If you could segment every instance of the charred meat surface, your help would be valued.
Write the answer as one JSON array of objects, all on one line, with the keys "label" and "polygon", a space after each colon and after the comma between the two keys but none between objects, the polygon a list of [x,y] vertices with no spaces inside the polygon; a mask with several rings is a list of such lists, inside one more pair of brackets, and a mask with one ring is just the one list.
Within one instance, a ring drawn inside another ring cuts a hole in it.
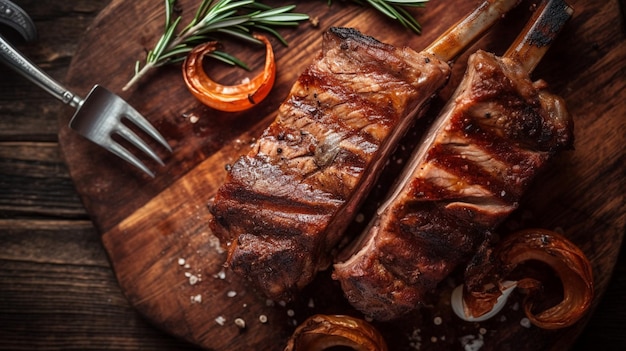
[{"label": "charred meat surface", "polygon": [[345,261],[335,264],[333,277],[339,281],[350,303],[369,316],[379,320],[394,319],[418,307],[426,295],[458,265],[468,260],[484,242],[492,230],[517,207],[520,198],[532,179],[556,151],[571,147],[573,140],[573,124],[562,99],[545,92],[545,82],[531,82],[526,71],[516,60],[498,57],[482,50],[470,57],[464,80],[424,138],[398,182],[361,237],[340,256]]},{"label": "charred meat surface", "polygon": [[213,215],[212,228],[222,241],[229,243],[227,264],[234,271],[246,277],[269,298],[287,300],[313,279],[317,271],[327,268],[331,263],[331,252],[340,239],[363,199],[369,191],[398,140],[433,95],[446,83],[450,72],[448,64],[429,54],[384,44],[353,29],[332,28],[324,34],[322,52],[297,80],[285,102],[280,106],[276,119],[264,132],[249,152],[232,165],[225,183],[218,191],[210,207]]}]

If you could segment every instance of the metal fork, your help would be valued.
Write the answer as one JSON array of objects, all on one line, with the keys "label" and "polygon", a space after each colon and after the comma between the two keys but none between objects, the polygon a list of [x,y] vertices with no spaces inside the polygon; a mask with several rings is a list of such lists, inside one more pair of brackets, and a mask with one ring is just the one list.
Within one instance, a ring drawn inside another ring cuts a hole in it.
[{"label": "metal fork", "polygon": [[[118,135],[160,164],[165,165],[155,151],[123,122],[125,120],[132,123],[171,152],[171,148],[163,136],[138,112],[124,100],[100,85],[95,85],[87,97],[83,99],[67,89],[49,76],[0,36],[0,60],[19,73],[64,103],[77,109],[69,123],[69,127],[96,144],[103,147],[154,178],[154,173],[132,153],[121,144],[113,139],[113,135]],[[16,5],[6,0],[0,0],[0,16],[1,22],[11,25],[28,40],[33,40],[35,31],[32,21],[24,11]]]}]

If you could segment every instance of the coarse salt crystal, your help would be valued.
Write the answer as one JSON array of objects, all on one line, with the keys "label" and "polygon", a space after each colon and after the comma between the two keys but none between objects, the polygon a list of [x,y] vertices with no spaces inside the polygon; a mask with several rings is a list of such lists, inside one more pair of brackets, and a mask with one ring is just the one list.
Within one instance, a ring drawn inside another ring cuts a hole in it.
[{"label": "coarse salt crystal", "polygon": [[472,335],[467,335],[465,336],[460,338],[460,341],[465,351],[477,351],[481,349],[484,344],[483,336],[479,335],[477,339],[476,336]]},{"label": "coarse salt crystal", "polygon": [[266,315],[260,315],[259,317],[259,321],[264,324],[267,323],[268,320]]},{"label": "coarse salt crystal", "polygon": [[215,322],[221,326],[223,326],[225,324],[226,320],[223,316],[217,316],[219,317],[215,318]]},{"label": "coarse salt crystal", "polygon": [[189,278],[189,284],[191,285],[195,285],[199,280],[199,278],[197,276],[193,275],[192,274]]},{"label": "coarse salt crystal", "polygon": [[235,291],[231,291],[233,290],[227,292],[227,296],[231,298],[236,296],[237,294],[237,292]]},{"label": "coarse salt crystal", "polygon": [[442,323],[442,318],[438,316],[433,319],[433,323],[436,325],[441,325]]},{"label": "coarse salt crystal", "polygon": [[245,321],[241,318],[236,318],[234,321],[235,325],[241,329],[244,329],[246,326]]},{"label": "coarse salt crystal", "polygon": [[192,303],[200,303],[202,302],[202,298],[201,294],[197,294],[199,295],[190,296],[192,297],[190,298]]},{"label": "coarse salt crystal", "polygon": [[520,321],[520,325],[525,328],[529,328],[531,327],[531,323],[529,319],[527,318],[522,318]]},{"label": "coarse salt crystal", "polygon": [[183,258],[179,258],[178,260],[178,264],[181,266],[183,266],[185,263],[185,259]]},{"label": "coarse salt crystal", "polygon": [[214,248],[217,253],[220,254],[224,253],[225,250],[222,247],[219,238],[213,235],[211,235],[209,239],[209,243],[210,247]]}]

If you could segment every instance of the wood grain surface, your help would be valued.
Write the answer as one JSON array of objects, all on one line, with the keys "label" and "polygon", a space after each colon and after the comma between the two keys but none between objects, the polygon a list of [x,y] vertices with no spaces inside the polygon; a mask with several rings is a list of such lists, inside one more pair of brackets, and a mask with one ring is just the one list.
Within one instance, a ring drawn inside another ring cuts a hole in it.
[{"label": "wood grain surface", "polygon": [[[215,262],[219,256],[202,220],[206,213],[206,202],[219,183],[223,168],[263,127],[301,69],[319,47],[319,36],[325,25],[370,23],[380,19],[338,3],[339,10],[306,3],[302,12],[322,11],[320,28],[305,27],[284,33],[292,44],[289,48],[277,48],[280,76],[275,94],[254,113],[224,116],[202,107],[186,95],[176,68],[165,68],[125,96],[160,128],[176,149],[152,182],[117,160],[62,129],[59,136],[74,184],[104,241],[122,288],[135,307],[159,326],[196,343],[208,339],[211,332],[221,337],[211,345],[216,349],[234,349],[227,340],[249,346],[249,340],[270,339],[266,349],[281,349],[280,340],[288,334],[293,320],[286,313],[289,308],[296,310],[296,320],[311,312],[306,298],[301,306],[268,306],[228,274],[222,280]],[[144,347],[152,349],[193,348],[167,337],[146,325],[129,307],[118,291],[99,243],[62,167],[51,132],[34,122],[38,128],[19,127],[3,129],[3,197],[9,205],[2,221],[2,329],[5,349],[33,349],[37,347],[91,349],[130,349]],[[577,123],[577,150],[557,160],[556,166],[533,189],[537,195],[528,197],[517,218],[508,223],[508,227],[532,224],[563,228],[593,261],[599,294],[606,289],[624,231],[623,174],[624,108],[623,78],[624,38],[617,3],[572,2],[578,13],[535,73],[548,81],[554,90],[565,97]],[[129,76],[123,73],[159,33],[159,6],[150,7],[142,2],[113,2],[96,18],[75,56],[65,81],[78,91],[86,91],[95,80],[117,91]],[[452,21],[445,5],[430,3],[428,11],[418,11],[418,17],[428,31],[416,38],[389,24],[369,33],[396,45],[409,45],[419,50]],[[585,323],[557,333],[521,329],[523,337],[502,338],[502,328],[486,324],[486,349],[496,341],[503,347],[533,340],[528,349],[569,347]],[[511,19],[507,26],[497,27],[494,35],[479,43],[500,53],[523,21]],[[451,337],[442,343],[440,334],[427,333],[434,309],[427,310],[420,317],[426,326],[420,335],[422,346],[460,347],[459,339]],[[121,39],[114,26],[129,26],[139,14],[152,19],[151,25]],[[321,311],[333,312],[341,298],[322,299],[315,287],[307,291]],[[249,326],[241,332],[231,322],[240,311]],[[86,13],[92,3],[76,2],[71,10]],[[8,183],[23,174],[30,174],[31,178],[13,187]],[[380,328],[403,340],[410,339],[384,325]],[[259,314],[267,314],[271,324],[254,323]],[[171,315],[172,306],[188,311],[189,315]],[[468,335],[478,335],[478,325],[465,328]],[[3,126],[10,125],[11,112],[2,115]],[[201,277],[199,284],[192,284],[186,273]],[[57,114],[63,125],[67,117],[67,108]],[[219,315],[227,319],[223,327],[214,321]],[[28,111],[7,103],[6,110]],[[526,7],[514,12],[521,18],[528,12]],[[201,117],[198,123],[190,123],[189,115]],[[21,221],[16,218],[30,217],[45,219]],[[26,114],[38,122],[38,112]],[[61,13],[66,4],[51,8]],[[454,319],[444,316],[446,328]],[[172,219],[186,226],[170,226]],[[252,52],[251,61],[263,56]],[[456,67],[462,72],[462,57]],[[202,301],[191,299],[201,293]],[[48,273],[42,279],[36,272]],[[433,346],[431,336],[439,338]],[[190,322],[178,324],[181,318]]]}]

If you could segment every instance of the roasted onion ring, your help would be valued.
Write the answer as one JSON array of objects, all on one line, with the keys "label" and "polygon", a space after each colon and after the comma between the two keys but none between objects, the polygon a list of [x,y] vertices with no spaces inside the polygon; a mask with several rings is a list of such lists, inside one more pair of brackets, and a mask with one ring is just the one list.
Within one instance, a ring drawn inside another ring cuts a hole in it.
[{"label": "roasted onion ring", "polygon": [[560,278],[563,288],[563,300],[557,304],[537,313],[533,312],[534,304],[540,298],[541,282],[533,278],[523,278],[516,281],[515,285],[529,293],[524,300],[524,308],[527,318],[536,326],[545,329],[556,329],[570,326],[579,320],[590,307],[594,294],[594,288],[591,264],[583,252],[574,244],[558,233],[542,229],[528,229],[517,232],[506,238],[490,253],[486,253],[484,258],[468,267],[462,301],[465,315],[472,319],[490,312],[498,303],[498,299],[506,288],[510,288],[510,282],[505,284],[509,275],[518,265],[531,260],[539,261],[549,265]]},{"label": "roasted onion ring", "polygon": [[331,347],[340,346],[349,347],[357,351],[388,351],[387,346],[381,334],[370,324],[363,320],[345,315],[323,315],[319,314],[310,317],[306,320],[295,330],[284,351],[321,351],[326,350]]}]

